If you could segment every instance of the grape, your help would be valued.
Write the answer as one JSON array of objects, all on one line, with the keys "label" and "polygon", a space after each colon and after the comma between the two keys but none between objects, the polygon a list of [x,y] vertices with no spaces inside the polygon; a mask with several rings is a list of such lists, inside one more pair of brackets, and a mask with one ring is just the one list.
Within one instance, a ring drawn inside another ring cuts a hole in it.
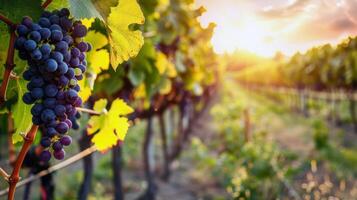
[{"label": "grape", "polygon": [[15,44],[15,48],[18,49],[22,49],[25,42],[26,42],[26,38],[22,37],[20,37],[16,40]]},{"label": "grape", "polygon": [[72,21],[65,17],[61,17],[60,19],[60,23],[62,27],[65,31],[70,31],[70,28],[71,30],[73,23],[72,25]]},{"label": "grape", "polygon": [[72,123],[71,120],[67,119],[65,119],[64,122],[68,125],[69,129],[72,127]]},{"label": "grape", "polygon": [[51,52],[50,57],[56,61],[58,63],[62,62],[63,60],[63,56],[60,52],[56,51],[52,51],[54,52]]},{"label": "grape", "polygon": [[69,81],[68,78],[64,77],[66,76],[61,76],[59,79],[59,84],[62,86],[66,86],[67,85]]},{"label": "grape", "polygon": [[43,55],[47,55],[50,54],[51,50],[51,46],[49,44],[45,44],[40,47],[40,51],[41,51]]},{"label": "grape", "polygon": [[54,127],[51,127],[47,128],[47,135],[50,137],[54,137],[57,133],[57,132]]},{"label": "grape", "polygon": [[51,26],[51,24],[50,20],[44,17],[42,17],[39,19],[39,23],[38,24],[43,27],[46,27],[47,28]]},{"label": "grape", "polygon": [[31,71],[27,70],[23,73],[23,78],[28,81],[31,80],[31,79],[33,75],[33,73]]},{"label": "grape", "polygon": [[84,61],[85,59],[85,55],[82,51],[79,55],[79,57],[78,57],[80,61]]},{"label": "grape", "polygon": [[62,8],[60,11],[60,15],[62,16],[69,17],[70,13],[69,9],[65,8]]},{"label": "grape", "polygon": [[72,79],[75,75],[74,69],[72,68],[68,68],[68,70],[66,74],[67,78]]},{"label": "grape", "polygon": [[44,162],[48,162],[51,158],[51,153],[47,150],[45,150],[41,152],[40,156],[40,160]]},{"label": "grape", "polygon": [[54,112],[50,109],[45,109],[41,114],[41,120],[45,122],[49,122],[55,119],[56,117]]},{"label": "grape", "polygon": [[29,29],[24,25],[21,24],[17,26],[17,32],[19,36],[24,36],[28,33]]},{"label": "grape", "polygon": [[27,40],[24,44],[25,49],[28,51],[33,51],[36,47],[37,45],[35,41],[31,40]]},{"label": "grape", "polygon": [[43,109],[43,105],[39,103],[36,103],[31,109],[31,114],[34,116],[39,116],[41,113]]},{"label": "grape", "polygon": [[57,43],[56,46],[56,50],[62,52],[63,52],[67,51],[68,47],[68,45],[65,41],[61,41]]},{"label": "grape", "polygon": [[31,91],[31,96],[35,99],[37,100],[38,99],[42,98],[44,95],[42,88],[33,88]]},{"label": "grape", "polygon": [[69,85],[75,87],[73,86],[77,85],[77,80],[75,79],[71,79],[69,83]]},{"label": "grape", "polygon": [[63,148],[62,144],[58,141],[54,143],[53,143],[52,147],[54,151],[59,151],[63,149]]},{"label": "grape", "polygon": [[78,64],[78,68],[82,71],[80,72],[85,73],[86,69],[87,68],[83,65],[81,64],[79,66]]},{"label": "grape", "polygon": [[57,62],[53,59],[48,59],[46,62],[46,70],[49,72],[53,72],[57,70],[58,66]]},{"label": "grape", "polygon": [[84,37],[86,35],[87,31],[87,29],[84,25],[80,24],[76,24],[74,27],[73,32],[73,36],[76,37]]},{"label": "grape", "polygon": [[64,146],[69,146],[72,142],[72,138],[69,136],[63,136],[60,140],[61,144]]},{"label": "grape", "polygon": [[63,134],[67,132],[69,128],[68,124],[64,122],[60,122],[56,127],[56,131],[57,129],[58,133]]},{"label": "grape", "polygon": [[88,52],[92,50],[92,45],[89,43],[87,43],[88,48],[87,49]]},{"label": "grape", "polygon": [[73,38],[69,35],[65,35],[67,36],[64,36],[62,40],[66,42],[70,45],[74,44],[73,43]]},{"label": "grape", "polygon": [[40,50],[39,49],[35,49],[32,53],[31,51],[31,58],[37,61],[41,60],[42,58],[42,54]]},{"label": "grape", "polygon": [[32,104],[36,101],[32,98],[31,93],[28,92],[24,94],[23,99],[24,103],[28,104]]},{"label": "grape", "polygon": [[62,29],[59,25],[55,24],[54,24],[50,26],[50,31],[52,31],[56,30],[61,32],[62,30]]},{"label": "grape", "polygon": [[67,51],[63,53],[65,63],[66,61],[68,64],[71,59],[71,54]]},{"label": "grape", "polygon": [[80,86],[78,85],[76,85],[72,88],[78,92],[80,91]]},{"label": "grape", "polygon": [[41,39],[41,34],[37,31],[32,31],[31,33],[30,31],[29,38],[31,39],[35,41],[35,42],[39,42]]},{"label": "grape", "polygon": [[29,84],[27,85],[32,85],[34,87],[42,87],[44,84],[44,80],[39,76],[33,76]]},{"label": "grape", "polygon": [[57,105],[55,108],[55,112],[57,116],[63,116],[65,114],[66,110],[65,106],[61,105]]},{"label": "grape", "polygon": [[33,22],[31,18],[27,16],[25,16],[22,20],[22,22],[20,22],[28,28],[30,28],[31,27]]},{"label": "grape", "polygon": [[75,57],[78,57],[80,54],[81,53],[79,49],[75,47],[71,50],[71,55]]},{"label": "grape", "polygon": [[82,74],[82,71],[79,67],[79,65],[77,69],[76,67],[74,70],[75,76],[78,76]]},{"label": "grape", "polygon": [[79,58],[77,58],[73,57],[70,61],[70,65],[73,67],[75,67],[79,65],[80,63]]},{"label": "grape", "polygon": [[41,36],[42,39],[45,40],[49,39],[51,35],[51,31],[47,28],[43,28],[39,30],[39,32]]},{"label": "grape", "polygon": [[43,137],[40,142],[41,146],[43,146],[45,148],[50,146],[51,144],[51,139],[48,137]]},{"label": "grape", "polygon": [[32,24],[30,29],[33,31],[39,31],[41,28],[41,26],[37,24],[34,23]]},{"label": "grape", "polygon": [[[28,91],[22,97],[25,104],[34,104],[31,109],[32,121],[34,124],[38,125],[43,134],[40,143],[44,149],[40,156],[42,161],[47,162],[51,159],[51,153],[57,159],[63,159],[65,155],[63,147],[71,144],[72,138],[66,135],[70,128],[78,129],[80,125],[76,122],[80,115],[75,108],[82,106],[82,101],[78,94],[80,88],[77,81],[83,79],[86,68],[85,52],[92,49],[91,45],[83,41],[82,37],[86,36],[87,28],[79,21],[74,21],[70,16],[70,11],[65,8],[60,10],[55,10],[51,12],[44,11],[37,23],[32,21],[30,17],[24,17],[21,23],[17,27],[16,32],[18,37],[15,42],[15,47],[20,58],[27,61],[29,67],[24,71],[23,75],[24,79],[28,81],[27,86]],[[48,149],[52,147],[53,152]]]},{"label": "grape", "polygon": [[36,125],[40,125],[42,122],[40,118],[40,117],[33,116],[32,121],[32,123]]},{"label": "grape", "polygon": [[53,84],[50,84],[46,86],[45,89],[45,95],[49,97],[55,97],[58,91],[58,90],[57,86]]},{"label": "grape", "polygon": [[81,98],[77,98],[74,103],[75,108],[76,107],[78,107],[82,106],[82,99]]},{"label": "grape", "polygon": [[59,24],[59,21],[60,19],[58,15],[53,15],[49,17],[49,21],[53,24]]},{"label": "grape", "polygon": [[63,36],[62,32],[58,30],[53,30],[51,33],[51,39],[56,42],[58,42],[62,40]]},{"label": "grape", "polygon": [[53,156],[58,160],[63,160],[65,156],[65,152],[62,148],[60,151],[54,151]]},{"label": "grape", "polygon": [[57,103],[55,98],[47,98],[43,101],[43,105],[47,108],[54,108],[56,106],[56,102]]},{"label": "grape", "polygon": [[80,42],[77,46],[78,49],[82,52],[86,52],[88,50],[88,46],[86,42]]},{"label": "grape", "polygon": [[52,15],[51,14],[49,11],[44,11],[41,15],[41,17],[48,18]]},{"label": "grape", "polygon": [[75,76],[77,80],[83,80],[83,75],[81,74],[82,75]]},{"label": "grape", "polygon": [[62,62],[61,61],[58,65],[58,72],[62,75],[67,73],[68,69],[68,65],[66,63]]}]

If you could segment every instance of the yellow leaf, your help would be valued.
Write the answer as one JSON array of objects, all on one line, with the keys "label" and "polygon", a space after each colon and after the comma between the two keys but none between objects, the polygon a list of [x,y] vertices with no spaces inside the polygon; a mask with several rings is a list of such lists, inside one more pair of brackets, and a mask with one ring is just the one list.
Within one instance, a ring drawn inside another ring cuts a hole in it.
[{"label": "yellow leaf", "polygon": [[136,0],[120,0],[118,6],[111,8],[111,12],[108,18],[108,26],[110,30],[109,36],[110,46],[110,62],[115,71],[119,64],[127,60],[132,57],[135,57],[138,53],[144,42],[144,39],[141,32],[137,30],[133,31],[129,29],[129,25],[136,24],[143,24],[145,19],[139,5]]},{"label": "yellow leaf", "polygon": [[162,74],[166,71],[168,63],[167,57],[162,52],[158,52],[157,55],[156,63],[156,67],[157,67],[160,74]]},{"label": "yellow leaf", "polygon": [[176,77],[177,75],[177,73],[175,67],[172,62],[168,59],[166,55],[161,52],[158,52],[157,54],[156,63],[156,67],[157,67],[159,72],[161,75],[165,73],[166,73],[168,77]]},{"label": "yellow leaf", "polygon": [[94,143],[98,150],[103,151],[112,147],[117,144],[118,140],[124,140],[129,127],[129,123],[127,118],[123,117],[123,116],[131,113],[134,110],[126,104],[123,100],[119,99],[114,100],[109,111],[106,110],[107,103],[107,99],[101,99],[96,102],[94,106],[94,110],[103,113],[98,116],[92,116],[88,123],[90,125],[88,129],[88,134],[95,134],[92,139],[93,144]]},{"label": "yellow leaf", "polygon": [[79,81],[78,83],[81,89],[78,94],[81,98],[83,102],[86,102],[90,96],[91,94],[91,88],[85,85],[84,82],[85,81]]},{"label": "yellow leaf", "polygon": [[96,18],[91,18],[89,19],[85,18],[81,20],[83,25],[87,27],[87,29],[89,29],[94,21],[95,19]]},{"label": "yellow leaf", "polygon": [[[106,36],[98,32],[93,31],[89,31],[86,37],[86,41],[88,42],[92,45],[93,49],[93,50],[87,53],[87,58],[89,65],[88,65],[91,70],[96,74],[100,73],[103,70],[105,70],[109,68],[109,52],[105,49],[101,49],[108,44],[108,40]],[[96,50],[100,49],[102,50]]]},{"label": "yellow leaf", "polygon": [[107,50],[103,49],[90,53],[88,56],[88,61],[90,64],[91,69],[93,69],[93,71],[95,74],[99,74],[101,71],[106,70],[109,68],[109,54]]}]

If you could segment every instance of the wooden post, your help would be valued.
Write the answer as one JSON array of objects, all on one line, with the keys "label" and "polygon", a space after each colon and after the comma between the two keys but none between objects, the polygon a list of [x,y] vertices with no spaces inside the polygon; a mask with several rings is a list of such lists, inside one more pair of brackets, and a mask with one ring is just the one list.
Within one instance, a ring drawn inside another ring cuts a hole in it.
[{"label": "wooden post", "polygon": [[246,108],[246,110],[245,108],[243,112],[244,116],[244,137],[245,143],[249,142],[250,140],[250,136],[251,132],[250,134],[251,125],[250,120],[250,116],[248,108]]}]

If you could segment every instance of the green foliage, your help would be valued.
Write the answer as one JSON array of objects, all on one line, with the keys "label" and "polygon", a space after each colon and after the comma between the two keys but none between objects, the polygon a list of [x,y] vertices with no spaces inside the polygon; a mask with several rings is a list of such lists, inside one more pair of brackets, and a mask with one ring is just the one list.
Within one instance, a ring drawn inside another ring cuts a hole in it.
[{"label": "green foliage", "polygon": [[31,126],[32,122],[31,105],[28,105],[23,102],[22,99],[23,94],[27,91],[26,85],[26,81],[22,80],[18,80],[16,81],[17,85],[18,97],[17,103],[14,106],[12,115],[14,119],[14,126],[16,130],[12,137],[13,141],[13,143],[21,142],[23,139],[21,135],[26,135]]},{"label": "green foliage", "polygon": [[313,126],[314,130],[313,137],[316,149],[321,149],[325,148],[329,145],[328,136],[328,129],[325,124],[321,119],[318,119],[313,122]]}]

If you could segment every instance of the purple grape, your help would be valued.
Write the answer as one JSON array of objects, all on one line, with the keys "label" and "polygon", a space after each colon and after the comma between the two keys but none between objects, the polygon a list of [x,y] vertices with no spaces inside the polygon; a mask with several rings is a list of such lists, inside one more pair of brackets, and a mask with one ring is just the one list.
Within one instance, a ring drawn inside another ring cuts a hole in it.
[{"label": "purple grape", "polygon": [[63,160],[65,156],[65,152],[62,148],[60,151],[55,151],[53,152],[53,156],[58,160]]},{"label": "purple grape", "polygon": [[53,143],[52,147],[54,151],[59,151],[63,149],[63,145],[58,141],[54,143]]},{"label": "purple grape", "polygon": [[48,162],[51,158],[51,153],[47,150],[45,150],[41,152],[40,156],[40,160],[44,162]]},{"label": "purple grape", "polygon": [[67,123],[63,122],[60,122],[56,127],[57,132],[61,134],[65,134],[69,129],[69,125],[68,127]]},{"label": "purple grape", "polygon": [[69,146],[72,142],[72,138],[69,136],[66,135],[64,136],[60,139],[61,144],[64,146]]},{"label": "purple grape", "polygon": [[43,137],[40,142],[41,146],[43,146],[45,148],[49,147],[51,144],[51,139],[47,137]]}]

